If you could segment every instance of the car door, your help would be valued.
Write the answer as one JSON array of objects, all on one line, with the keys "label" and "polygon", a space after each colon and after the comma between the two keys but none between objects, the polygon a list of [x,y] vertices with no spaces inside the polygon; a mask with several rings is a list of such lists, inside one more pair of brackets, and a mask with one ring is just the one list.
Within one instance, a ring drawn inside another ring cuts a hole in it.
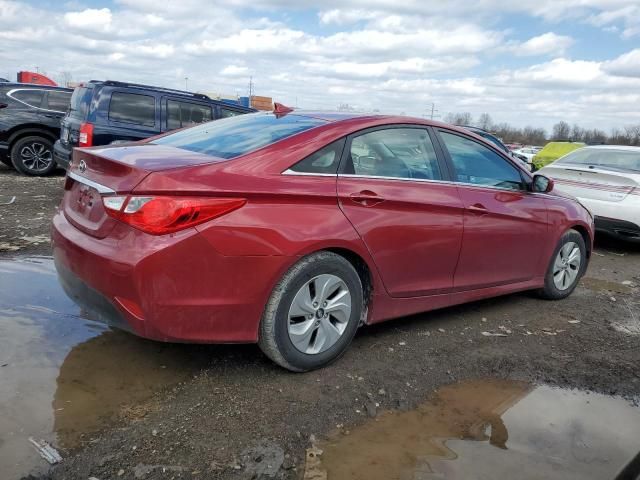
[{"label": "car door", "polygon": [[337,183],[337,190],[340,207],[357,231],[369,250],[389,295],[396,297],[409,297],[443,293],[452,290],[454,272],[462,241],[463,213],[462,205],[455,185],[446,180],[443,164],[438,160],[429,129],[415,126],[387,126],[367,130],[348,137],[344,151]]},{"label": "car door", "polygon": [[68,109],[71,96],[71,92],[66,91],[48,90],[45,94],[43,101],[42,107],[39,111],[40,116],[43,118],[43,123],[57,130],[60,128],[60,123],[64,117]]},{"label": "car door", "polygon": [[464,206],[464,232],[461,252],[454,280],[454,287],[456,291],[480,288],[523,281],[531,279],[536,271],[544,243],[547,237],[547,211],[543,195],[530,192],[524,174],[512,162],[492,148],[463,134],[438,128],[438,137],[453,174]]}]

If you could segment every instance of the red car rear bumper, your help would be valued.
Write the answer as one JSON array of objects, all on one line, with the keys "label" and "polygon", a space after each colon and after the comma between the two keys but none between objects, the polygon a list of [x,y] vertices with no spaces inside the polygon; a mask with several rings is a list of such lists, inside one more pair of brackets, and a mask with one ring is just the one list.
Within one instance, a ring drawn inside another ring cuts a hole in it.
[{"label": "red car rear bumper", "polygon": [[164,341],[197,342],[257,342],[259,322],[270,292],[270,287],[295,260],[285,256],[226,256],[219,254],[203,236],[193,229],[161,237],[154,237],[119,223],[108,238],[98,239],[81,232],[68,222],[63,213],[59,212],[54,216],[52,234],[53,252],[60,281],[68,295],[84,308],[96,319],[146,338]]}]

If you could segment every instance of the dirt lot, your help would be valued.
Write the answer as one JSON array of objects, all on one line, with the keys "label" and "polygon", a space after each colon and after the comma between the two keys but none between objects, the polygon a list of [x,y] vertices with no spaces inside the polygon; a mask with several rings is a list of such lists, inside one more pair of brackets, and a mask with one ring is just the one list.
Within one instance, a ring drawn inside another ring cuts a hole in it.
[{"label": "dirt lot", "polygon": [[[255,346],[206,346],[207,363],[194,375],[174,386],[156,391],[145,400],[131,405],[99,432],[85,436],[80,447],[60,450],[65,460],[50,472],[51,479],[168,478],[262,478],[256,465],[276,450],[286,455],[274,478],[302,478],[306,453],[311,437],[322,438],[338,429],[345,432],[385,409],[408,409],[423,401],[438,387],[467,379],[497,378],[583,389],[638,399],[640,387],[640,247],[617,243],[606,238],[599,238],[587,275],[570,299],[556,302],[541,301],[526,293],[489,300],[420,315],[362,329],[344,358],[328,368],[307,374],[291,374],[271,364]],[[37,179],[18,176],[0,168],[0,204],[17,197],[13,204],[0,206],[0,256],[5,258],[25,253],[49,255],[47,236],[50,217],[61,196],[63,177]],[[505,336],[484,336],[483,332],[501,333]]]}]

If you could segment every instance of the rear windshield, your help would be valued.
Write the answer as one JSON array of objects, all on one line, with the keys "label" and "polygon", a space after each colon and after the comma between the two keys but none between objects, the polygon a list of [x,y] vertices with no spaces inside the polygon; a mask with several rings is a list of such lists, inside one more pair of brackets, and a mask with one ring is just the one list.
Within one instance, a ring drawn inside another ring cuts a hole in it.
[{"label": "rear windshield", "polygon": [[291,114],[279,117],[271,113],[257,113],[231,117],[207,123],[173,133],[155,140],[151,143],[180,148],[217,157],[228,159],[242,155],[296,134],[326,123],[322,120]]},{"label": "rear windshield", "polygon": [[69,115],[78,118],[85,119],[90,101],[91,97],[91,91],[93,90],[86,87],[76,87],[73,92],[70,103],[69,110]]},{"label": "rear windshield", "polygon": [[632,151],[609,149],[593,149],[584,148],[574,151],[568,154],[557,161],[555,165],[572,165],[591,166],[616,170],[624,170],[640,172],[640,147],[637,152]]}]

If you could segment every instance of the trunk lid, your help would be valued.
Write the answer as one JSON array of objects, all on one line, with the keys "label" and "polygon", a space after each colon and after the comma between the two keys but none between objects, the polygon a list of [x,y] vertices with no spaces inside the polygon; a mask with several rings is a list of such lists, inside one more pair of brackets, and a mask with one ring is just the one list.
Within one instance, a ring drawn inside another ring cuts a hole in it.
[{"label": "trunk lid", "polygon": [[620,202],[633,190],[639,186],[633,175],[601,168],[593,168],[569,165],[545,166],[543,173],[554,179],[559,190],[578,198],[590,199],[613,202]]},{"label": "trunk lid", "polygon": [[104,195],[128,194],[146,177],[153,172],[175,168],[200,165],[224,160],[215,157],[171,147],[148,144],[133,144],[123,147],[114,146],[108,147],[96,147],[88,149],[74,149],[73,158],[65,183],[65,193],[62,203],[63,212],[70,223],[80,230],[94,237],[105,238],[118,222],[106,213],[102,199]]}]

